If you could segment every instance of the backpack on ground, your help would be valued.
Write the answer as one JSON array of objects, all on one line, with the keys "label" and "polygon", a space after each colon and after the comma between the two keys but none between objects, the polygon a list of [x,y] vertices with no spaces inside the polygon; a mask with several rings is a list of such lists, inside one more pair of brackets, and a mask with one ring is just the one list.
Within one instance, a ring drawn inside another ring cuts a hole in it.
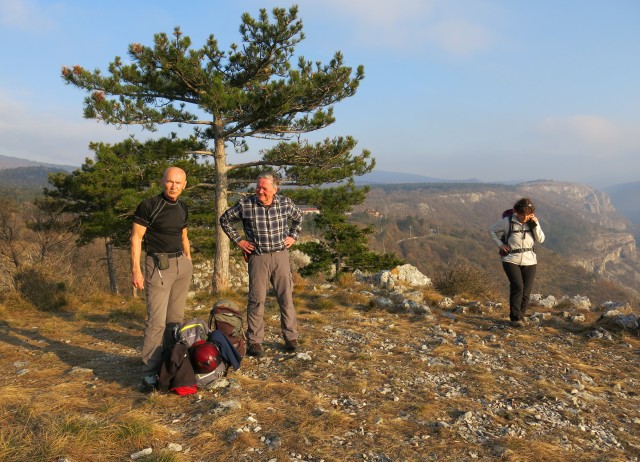
[{"label": "backpack on ground", "polygon": [[199,340],[206,340],[210,331],[206,322],[200,319],[195,318],[183,323],[178,323],[176,322],[167,324],[163,336],[163,344],[162,342],[163,351],[170,351],[174,346],[176,344],[181,341],[189,347],[191,346]]},{"label": "backpack on ground", "polygon": [[189,347],[193,346],[197,341],[206,341],[208,335],[210,330],[206,322],[200,319],[195,318],[187,321],[181,324],[175,324],[172,329],[171,336],[174,343],[181,342],[185,344]]},{"label": "backpack on ground", "polygon": [[197,386],[206,388],[224,376],[225,376],[228,366],[222,357],[217,346],[213,343],[208,341],[197,341],[193,346],[189,348],[189,354],[192,366],[194,370],[197,384]]},{"label": "backpack on ground", "polygon": [[[226,374],[227,365],[223,360],[212,370],[200,371],[195,356],[197,346],[206,342],[210,329],[204,320],[195,318],[182,323],[172,323],[166,327],[163,345],[164,349],[163,358],[163,363],[160,373],[160,391],[172,391],[180,395],[188,395],[196,392],[198,387],[206,388]],[[219,351],[214,344],[215,352]]]},{"label": "backpack on ground", "polygon": [[209,388],[213,386],[217,381],[225,376],[228,368],[227,364],[224,361],[219,364],[217,368],[211,372],[208,373],[196,374],[197,387],[201,388]]},{"label": "backpack on ground", "polygon": [[243,319],[239,308],[236,303],[230,300],[224,299],[216,302],[213,306],[210,312],[208,328],[212,331],[217,330],[221,331],[238,353],[242,359],[246,353],[246,339]]}]

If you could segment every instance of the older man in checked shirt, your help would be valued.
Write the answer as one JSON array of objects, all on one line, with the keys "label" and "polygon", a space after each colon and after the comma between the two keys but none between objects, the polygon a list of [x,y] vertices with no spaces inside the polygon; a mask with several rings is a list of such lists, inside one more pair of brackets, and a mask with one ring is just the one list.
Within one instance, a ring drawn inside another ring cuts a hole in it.
[{"label": "older man in checked shirt", "polygon": [[[302,213],[289,197],[276,194],[278,190],[278,179],[274,174],[266,172],[258,175],[255,193],[242,199],[235,205],[225,211],[220,218],[221,227],[231,240],[242,249],[248,262],[249,288],[247,312],[248,335],[248,344],[247,354],[257,357],[263,356],[262,343],[264,339],[264,307],[269,281],[272,285],[280,308],[281,328],[286,350],[291,352],[296,351],[298,344],[297,320],[293,300],[293,284],[290,266],[288,249],[298,238],[302,221]],[[244,239],[232,225],[241,221],[245,235]]]}]

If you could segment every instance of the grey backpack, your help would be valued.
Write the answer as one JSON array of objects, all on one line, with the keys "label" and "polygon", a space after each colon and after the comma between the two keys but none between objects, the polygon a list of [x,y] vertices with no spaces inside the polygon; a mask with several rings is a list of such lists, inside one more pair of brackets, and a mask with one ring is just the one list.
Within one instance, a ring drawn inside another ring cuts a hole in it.
[{"label": "grey backpack", "polygon": [[206,341],[210,330],[206,322],[200,319],[194,318],[182,323],[174,323],[168,326],[165,333],[164,348],[171,349],[176,343],[180,342],[186,344],[189,348],[195,343],[200,340]]}]

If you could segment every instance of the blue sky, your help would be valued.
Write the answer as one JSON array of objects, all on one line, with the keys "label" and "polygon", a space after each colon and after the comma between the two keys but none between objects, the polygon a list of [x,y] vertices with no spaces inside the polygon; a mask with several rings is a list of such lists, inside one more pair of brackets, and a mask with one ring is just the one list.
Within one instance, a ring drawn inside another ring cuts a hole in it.
[{"label": "blue sky", "polygon": [[[364,65],[366,76],[355,96],[336,105],[337,123],[312,138],[352,135],[376,157],[378,170],[412,173],[436,178],[493,181],[549,179],[580,182],[600,186],[640,180],[640,2],[633,0],[395,0],[302,0],[297,2],[306,37],[296,51],[309,60],[327,62],[339,49],[350,66]],[[223,49],[240,39],[238,28],[243,11],[256,16],[260,8],[289,7],[292,3],[260,0],[130,1],[91,2],[84,0],[0,0],[0,154],[38,161],[79,166],[92,152],[87,149],[90,141],[117,142],[134,133],[142,140],[158,135],[127,127],[119,129],[82,118],[84,92],[64,84],[59,74],[63,65],[105,69],[115,56],[127,57],[127,45],[136,42],[151,46],[154,33],[168,32],[178,25],[198,48],[212,32]],[[252,141],[249,157],[264,145]]]}]

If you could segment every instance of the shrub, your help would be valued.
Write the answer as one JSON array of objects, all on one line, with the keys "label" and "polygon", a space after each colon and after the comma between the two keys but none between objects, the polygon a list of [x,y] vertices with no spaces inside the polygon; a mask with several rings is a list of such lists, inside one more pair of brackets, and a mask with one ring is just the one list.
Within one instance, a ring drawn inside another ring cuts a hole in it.
[{"label": "shrub", "polygon": [[442,270],[438,271],[433,279],[434,288],[438,290],[441,294],[448,296],[485,297],[491,297],[495,294],[494,281],[482,268],[464,261],[452,261],[450,260]]},{"label": "shrub", "polygon": [[65,282],[56,281],[53,275],[44,268],[31,267],[18,271],[14,278],[17,291],[27,300],[33,305],[39,309],[46,311],[57,311],[62,309],[68,305],[68,296]]}]

